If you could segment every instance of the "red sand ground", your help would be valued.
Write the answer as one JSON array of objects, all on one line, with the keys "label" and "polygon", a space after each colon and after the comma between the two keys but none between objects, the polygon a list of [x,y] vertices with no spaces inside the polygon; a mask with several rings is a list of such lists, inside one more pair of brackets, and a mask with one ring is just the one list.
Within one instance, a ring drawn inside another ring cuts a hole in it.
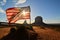
[{"label": "red sand ground", "polygon": [[10,28],[0,28],[0,39],[4,36],[8,34],[10,30]]},{"label": "red sand ground", "polygon": [[[40,40],[60,40],[60,32],[47,28],[43,29],[39,27],[34,26],[33,28],[38,35],[37,39]],[[9,33],[10,28],[0,28],[0,38],[1,38]]]},{"label": "red sand ground", "polygon": [[60,40],[60,32],[54,31],[56,30],[49,29],[47,28],[43,29],[39,27],[33,27],[33,28],[36,32],[38,35],[38,40]]}]

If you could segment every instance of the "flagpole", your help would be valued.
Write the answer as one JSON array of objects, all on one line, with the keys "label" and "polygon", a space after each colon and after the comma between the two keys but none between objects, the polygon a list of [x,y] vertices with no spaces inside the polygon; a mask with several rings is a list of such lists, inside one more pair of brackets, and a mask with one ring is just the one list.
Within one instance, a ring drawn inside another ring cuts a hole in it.
[{"label": "flagpole", "polygon": [[[30,13],[30,29],[32,30],[31,19],[31,13]],[[30,10],[30,12],[31,12],[31,9],[29,6]]]},{"label": "flagpole", "polygon": [[30,26],[31,24],[31,13],[30,15]]},{"label": "flagpole", "polygon": [[[31,30],[31,13],[30,16],[30,22],[29,27]],[[30,11],[28,12],[31,12],[30,6],[28,6]],[[28,37],[29,35],[29,40],[31,40],[30,37],[30,32],[29,34]]]},{"label": "flagpole", "polygon": [[[30,14],[30,26],[31,24],[31,13]],[[30,6],[28,6],[30,10],[30,13],[31,11]]]}]

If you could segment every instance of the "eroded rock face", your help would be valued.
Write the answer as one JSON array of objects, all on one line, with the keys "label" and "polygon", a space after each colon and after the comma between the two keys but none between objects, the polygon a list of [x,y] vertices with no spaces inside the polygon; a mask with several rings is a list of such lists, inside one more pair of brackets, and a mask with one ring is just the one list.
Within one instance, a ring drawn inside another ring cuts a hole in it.
[{"label": "eroded rock face", "polygon": [[41,16],[37,16],[35,19],[35,23],[39,23],[37,24],[41,23],[40,24],[44,21],[41,20],[43,20]]},{"label": "eroded rock face", "polygon": [[44,25],[43,20],[41,16],[37,16],[35,19],[35,23],[34,21],[33,25],[43,25],[43,23]]}]

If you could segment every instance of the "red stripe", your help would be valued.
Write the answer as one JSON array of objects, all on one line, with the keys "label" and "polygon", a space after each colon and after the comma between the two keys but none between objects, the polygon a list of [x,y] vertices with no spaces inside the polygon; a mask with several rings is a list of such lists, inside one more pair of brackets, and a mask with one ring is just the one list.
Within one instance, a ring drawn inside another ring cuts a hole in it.
[{"label": "red stripe", "polygon": [[7,13],[7,15],[13,15],[13,13]]},{"label": "red stripe", "polygon": [[[11,18],[11,16],[8,16],[8,18],[11,23],[15,23],[17,20],[19,20],[19,19],[30,19],[30,13],[28,13],[25,16],[22,15],[20,17],[18,16],[17,18],[14,19],[13,18]],[[10,18],[9,18],[10,17]],[[10,20],[11,20],[11,21]]]},{"label": "red stripe", "polygon": [[13,16],[9,16],[7,17],[8,19],[12,17]]},{"label": "red stripe", "polygon": [[17,18],[11,21],[11,23],[15,23],[18,19],[19,21],[19,17],[17,17]]},{"label": "red stripe", "polygon": [[7,16],[14,15],[18,14],[16,13],[7,13]]}]

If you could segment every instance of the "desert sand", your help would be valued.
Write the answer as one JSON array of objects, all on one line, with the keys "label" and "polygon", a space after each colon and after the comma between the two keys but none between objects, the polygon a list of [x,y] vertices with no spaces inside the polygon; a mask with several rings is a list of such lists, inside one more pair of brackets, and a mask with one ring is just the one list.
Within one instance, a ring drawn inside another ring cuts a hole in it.
[{"label": "desert sand", "polygon": [[[48,28],[44,28],[44,29],[39,26],[33,26],[33,30],[38,34],[37,39],[38,40],[60,40],[60,32],[58,31],[56,31],[52,29]],[[4,36],[5,36],[9,33],[10,29],[10,27],[6,28],[0,28],[0,39]]]}]

